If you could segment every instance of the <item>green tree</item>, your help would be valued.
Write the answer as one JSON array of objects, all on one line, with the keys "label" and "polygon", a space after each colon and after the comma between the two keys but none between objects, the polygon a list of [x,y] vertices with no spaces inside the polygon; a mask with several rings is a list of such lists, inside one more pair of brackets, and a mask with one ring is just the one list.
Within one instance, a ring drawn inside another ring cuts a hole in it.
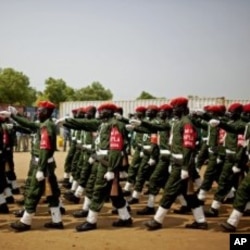
[{"label": "green tree", "polygon": [[136,98],[136,100],[145,99],[157,99],[157,98],[147,92],[143,91],[142,91],[139,97]]},{"label": "green tree", "polygon": [[105,89],[99,82],[93,82],[92,84],[88,86],[75,91],[75,99],[79,101],[98,100],[110,100],[113,98],[113,94],[112,93],[109,89]]},{"label": "green tree", "polygon": [[45,84],[46,86],[44,92],[38,94],[38,96],[37,101],[42,100],[49,100],[59,106],[59,103],[62,102],[74,100],[75,92],[75,90],[67,85],[65,81],[61,79],[55,79],[51,77],[45,81]]},{"label": "green tree", "polygon": [[6,68],[4,69],[0,69],[0,102],[12,105],[29,106],[30,106],[35,102],[36,98],[36,90],[30,86],[29,78],[21,72],[15,71],[14,69],[10,68]]}]

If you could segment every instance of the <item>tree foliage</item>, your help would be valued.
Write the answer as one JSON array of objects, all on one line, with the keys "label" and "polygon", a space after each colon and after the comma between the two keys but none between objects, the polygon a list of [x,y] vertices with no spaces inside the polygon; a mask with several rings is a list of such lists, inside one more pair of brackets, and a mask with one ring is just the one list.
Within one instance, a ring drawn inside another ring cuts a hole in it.
[{"label": "tree foliage", "polygon": [[43,93],[40,93],[38,97],[38,101],[41,100],[49,100],[57,105],[59,105],[60,102],[70,101],[74,99],[75,92],[74,89],[68,86],[67,85],[65,81],[61,79],[55,79],[51,77],[49,77],[45,82],[45,89]]},{"label": "tree foliage", "polygon": [[139,97],[136,98],[136,100],[145,99],[155,99],[157,98],[147,92],[143,91],[142,91]]},{"label": "tree foliage", "polygon": [[88,86],[75,91],[75,99],[80,101],[97,100],[109,100],[113,98],[113,95],[109,89],[105,89],[99,82],[93,82],[92,84]]},{"label": "tree foliage", "polygon": [[36,90],[30,86],[29,78],[21,72],[15,71],[14,69],[10,68],[0,69],[0,102],[13,105],[30,106],[35,102],[36,98]]}]

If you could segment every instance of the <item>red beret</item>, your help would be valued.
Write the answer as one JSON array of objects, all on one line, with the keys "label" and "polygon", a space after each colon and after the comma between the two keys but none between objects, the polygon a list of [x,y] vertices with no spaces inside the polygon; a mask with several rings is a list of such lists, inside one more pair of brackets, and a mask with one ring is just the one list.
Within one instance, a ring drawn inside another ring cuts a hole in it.
[{"label": "red beret", "polygon": [[159,107],[155,105],[148,105],[146,109],[149,110],[154,110],[158,111],[159,109]]},{"label": "red beret", "polygon": [[160,106],[159,109],[160,110],[169,111],[167,110],[172,110],[173,109],[171,105],[167,104],[164,104]]},{"label": "red beret", "polygon": [[239,103],[234,103],[230,105],[228,109],[229,112],[240,111],[244,110],[243,109],[243,105]]},{"label": "red beret", "polygon": [[250,102],[249,104],[245,104],[243,107],[243,111],[247,113],[250,113]]},{"label": "red beret", "polygon": [[221,111],[222,111],[220,106],[216,105],[209,105],[206,110],[206,111],[216,113],[221,113]]},{"label": "red beret", "polygon": [[92,105],[88,106],[85,108],[86,113],[87,112],[92,110],[96,110],[96,107]]},{"label": "red beret", "polygon": [[40,107],[46,108],[49,109],[54,109],[55,108],[55,104],[49,101],[40,101],[37,106]]},{"label": "red beret", "polygon": [[78,108],[75,108],[74,110],[73,108],[71,112],[75,114],[76,113],[78,112]]},{"label": "red beret", "polygon": [[188,99],[184,97],[177,97],[179,98],[175,98],[171,100],[170,105],[174,107],[175,106],[187,106],[188,102]]},{"label": "red beret", "polygon": [[146,111],[146,107],[142,106],[138,106],[135,110],[137,112],[142,112],[142,113]]},{"label": "red beret", "polygon": [[86,107],[80,107],[78,110],[78,112],[83,113],[87,112],[86,111]]},{"label": "red beret", "polygon": [[203,107],[204,112],[205,111],[209,111],[208,110],[210,106],[211,105],[207,105]]},{"label": "red beret", "polygon": [[104,110],[105,109],[110,110],[115,112],[117,110],[117,106],[115,104],[111,103],[107,103],[103,104],[98,107],[98,111]]}]

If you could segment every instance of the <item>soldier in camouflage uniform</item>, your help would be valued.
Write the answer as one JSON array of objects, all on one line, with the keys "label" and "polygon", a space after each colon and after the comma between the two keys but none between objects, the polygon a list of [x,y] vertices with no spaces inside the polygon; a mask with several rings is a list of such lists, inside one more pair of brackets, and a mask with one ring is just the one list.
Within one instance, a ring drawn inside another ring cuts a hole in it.
[{"label": "soldier in camouflage uniform", "polygon": [[1,124],[5,122],[5,116],[1,116],[0,114],[0,214],[5,214],[9,213],[9,210],[6,199],[5,198],[4,191],[7,185],[6,177],[5,172],[5,165],[3,152],[4,146],[3,144],[4,140],[4,130]]},{"label": "soldier in camouflage uniform", "polygon": [[[239,135],[234,132],[236,128],[244,130],[245,126],[245,122],[241,118],[241,114],[243,110],[242,104],[238,103],[234,103],[229,106],[228,111],[231,118],[229,122],[225,122],[221,121],[221,122],[214,125],[212,119],[210,124],[213,126],[217,125],[219,127],[225,130],[226,134],[224,138],[224,144],[226,155],[225,162],[222,169],[218,183],[218,186],[214,196],[214,200],[213,201],[210,209],[206,212],[206,216],[211,217],[217,217],[219,214],[219,210],[223,201],[230,190],[234,186],[236,182],[238,183],[239,178],[242,173],[243,169],[240,163],[240,159],[242,159],[242,154],[244,154],[244,149],[242,141],[243,134]],[[233,126],[234,130],[231,129]]]},{"label": "soldier in camouflage uniform", "polygon": [[[29,190],[26,195],[25,204],[25,211],[20,221],[17,221],[11,224],[11,228],[12,228],[20,232],[30,230],[32,222],[32,220],[41,197],[45,191],[50,208],[52,219],[52,221],[44,224],[46,228],[63,229],[63,225],[59,205],[59,201],[60,191],[57,183],[57,179],[55,173],[56,164],[53,157],[56,147],[56,127],[51,118],[55,105],[48,101],[39,101],[37,113],[40,123],[31,123],[39,128],[37,131],[39,139],[39,144],[36,148],[37,155],[33,159],[32,173]],[[6,116],[10,116],[14,119],[16,119],[15,115],[16,111],[12,108],[8,111],[5,112]]]},{"label": "soldier in camouflage uniform", "polygon": [[212,187],[212,185],[215,180],[217,183],[222,169],[223,161],[222,162],[219,155],[219,151],[222,146],[220,144],[222,140],[224,134],[221,128],[212,127],[206,120],[208,119],[215,118],[221,117],[220,116],[222,112],[221,108],[217,105],[211,105],[207,107],[206,108],[206,114],[203,115],[204,120],[203,118],[201,121],[196,120],[195,124],[205,130],[207,130],[207,134],[208,134],[206,141],[208,148],[209,155],[207,167],[203,176],[203,180],[200,189],[198,193],[198,199],[199,199],[203,202],[204,202],[206,198],[206,194]]},{"label": "soldier in camouflage uniform", "polygon": [[[74,126],[81,130],[81,154],[79,159],[77,168],[76,173],[76,179],[78,186],[75,191],[74,193],[68,193],[68,194],[65,198],[69,201],[76,203],[79,203],[80,199],[81,198],[86,187],[87,182],[91,171],[91,166],[93,165],[89,163],[89,159],[91,155],[93,152],[94,144],[94,140],[96,133],[96,132],[85,130],[80,126],[78,128],[77,125],[72,122]],[[96,108],[93,106],[89,106],[85,108],[85,119],[89,120],[95,118]]]},{"label": "soldier in camouflage uniform", "polygon": [[235,128],[235,127],[230,129],[232,129],[236,132],[240,134],[244,133],[244,136],[245,146],[244,145],[247,161],[246,159],[247,163],[242,162],[242,164],[240,167],[244,168],[247,167],[245,176],[243,180],[241,181],[239,186],[236,192],[236,195],[233,204],[233,208],[234,208],[226,222],[221,223],[221,226],[224,231],[229,232],[235,232],[241,218],[244,214],[244,211],[249,203],[250,199],[250,173],[249,169],[250,163],[250,112],[250,104],[247,104],[243,106],[243,116],[246,123],[245,128],[243,133],[242,129],[239,127]]},{"label": "soldier in camouflage uniform", "polygon": [[171,126],[172,108],[169,104],[164,104],[159,107],[158,118],[159,116],[159,124],[151,123],[153,122],[143,121],[138,123],[138,120],[130,120],[131,124],[138,125],[142,126],[149,129],[149,133],[156,133],[158,138],[158,142],[160,151],[160,155],[159,160],[149,180],[149,195],[148,199],[147,206],[141,210],[138,210],[137,213],[139,215],[150,215],[155,213],[154,204],[155,206],[155,196],[159,193],[160,189],[164,187],[168,178],[169,174],[170,154],[170,148],[168,144]]},{"label": "soldier in camouflage uniform", "polygon": [[[131,194],[131,189],[134,185],[136,180],[136,178],[140,163],[142,159],[140,156],[140,154],[142,147],[142,143],[143,133],[137,133],[136,131],[132,131],[130,132],[131,136],[131,146],[133,150],[132,159],[128,169],[128,177],[123,189],[124,191],[124,196],[130,196]],[[135,110],[135,112],[134,117],[135,117],[140,120],[144,120],[145,118],[146,107],[142,106],[138,106]]]},{"label": "soldier in camouflage uniform", "polygon": [[[68,200],[70,199],[76,190],[78,186],[78,181],[77,183],[78,175],[79,171],[78,170],[79,161],[81,157],[82,153],[82,135],[83,131],[78,129],[75,129],[76,131],[75,135],[76,139],[76,147],[75,152],[72,159],[71,168],[71,172],[72,182],[71,186],[70,191],[64,194],[64,198]],[[85,119],[85,114],[86,112],[85,107],[81,107],[80,109],[79,107],[77,114],[77,118],[81,119]],[[74,199],[74,203],[79,203],[80,199],[76,199],[75,201]],[[71,126],[71,128],[72,128],[74,129],[75,128]]]},{"label": "soldier in camouflage uniform", "polygon": [[95,141],[96,147],[96,155],[91,157],[98,161],[96,178],[88,213],[86,220],[87,221],[76,226],[76,230],[80,232],[85,231],[92,230],[97,228],[97,220],[98,214],[102,207],[107,197],[110,197],[113,206],[118,209],[118,213],[120,218],[118,221],[113,222],[112,226],[119,227],[127,227],[132,225],[132,220],[126,206],[126,201],[123,196],[122,190],[119,184],[119,173],[122,162],[123,155],[122,153],[127,143],[127,132],[124,124],[113,117],[113,115],[117,108],[114,104],[103,104],[98,109],[100,121],[94,120],[88,120],[82,121],[83,129],[87,129],[99,132]]},{"label": "soldier in camouflage uniform", "polygon": [[188,107],[188,99],[183,97],[173,99],[170,103],[173,107],[173,115],[175,119],[172,125],[169,141],[169,143],[171,150],[171,160],[172,170],[165,186],[163,195],[161,199],[160,204],[152,220],[146,222],[145,225],[149,230],[156,230],[161,228],[165,217],[171,206],[179,194],[185,194],[188,204],[192,209],[195,221],[191,224],[187,224],[185,228],[200,229],[207,229],[208,226],[204,214],[203,209],[198,200],[193,187],[193,180],[191,175],[193,172],[192,168],[195,167],[194,162],[194,153],[196,141],[196,130],[188,115],[189,110]]},{"label": "soldier in camouflage uniform", "polygon": [[[150,132],[146,129],[142,127],[137,127],[133,128],[136,133],[141,133],[143,134],[141,150],[140,152],[141,160],[136,178],[136,180],[133,192],[131,197],[128,201],[129,204],[134,204],[139,203],[140,194],[141,194],[143,188],[146,181],[148,181],[159,159],[159,147],[157,144],[157,134],[155,133],[147,133]],[[158,118],[157,117],[158,107],[155,105],[150,105],[147,107],[146,114],[146,120],[150,122],[155,124],[159,124]],[[125,126],[130,129],[130,125]]]},{"label": "soldier in camouflage uniform", "polygon": [[[70,176],[71,170],[71,166],[72,160],[76,150],[76,138],[75,134],[76,132],[73,128],[71,131],[71,142],[70,147],[65,160],[64,167],[64,174],[63,179],[64,180],[60,181],[65,188],[69,188],[71,187]],[[77,117],[78,109],[74,109],[72,110],[73,118],[75,118]],[[67,127],[67,124],[63,125],[66,127]]]}]

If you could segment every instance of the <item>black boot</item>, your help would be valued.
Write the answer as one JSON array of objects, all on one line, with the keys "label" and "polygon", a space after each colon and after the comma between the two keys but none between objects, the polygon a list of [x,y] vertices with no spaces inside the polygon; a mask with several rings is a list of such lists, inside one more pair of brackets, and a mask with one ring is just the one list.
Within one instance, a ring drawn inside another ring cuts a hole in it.
[{"label": "black boot", "polygon": [[81,224],[76,226],[76,231],[79,232],[94,230],[97,228],[96,223],[93,223],[85,222]]},{"label": "black boot", "polygon": [[71,191],[70,193],[66,193],[65,192],[64,197],[66,200],[75,204],[78,204],[80,202],[80,198],[76,197]]},{"label": "black boot", "polygon": [[204,212],[205,216],[208,217],[218,217],[219,216],[219,212],[218,209],[210,208],[209,210],[205,211]]},{"label": "black boot", "polygon": [[8,214],[9,213],[9,209],[7,203],[4,203],[0,205],[0,214]]},{"label": "black boot", "polygon": [[26,231],[30,230],[31,228],[31,226],[23,223],[21,221],[17,221],[15,222],[10,224],[11,228],[12,228],[19,232]]},{"label": "black boot", "polygon": [[250,209],[248,209],[243,212],[243,216],[250,216]]},{"label": "black boot", "polygon": [[19,188],[14,188],[16,189],[12,189],[12,194],[15,194],[16,195],[21,193]]},{"label": "black boot", "polygon": [[60,222],[56,223],[51,221],[52,222],[48,222],[44,224],[44,227],[54,229],[64,229],[64,226],[62,222]]},{"label": "black boot", "polygon": [[149,207],[147,206],[141,210],[139,210],[137,211],[137,215],[154,215],[155,213],[155,209],[153,207]]},{"label": "black boot", "polygon": [[219,225],[222,227],[223,231],[228,232],[235,232],[236,231],[236,227],[235,227],[232,225],[226,222],[222,223]]},{"label": "black boot", "polygon": [[157,230],[162,228],[162,224],[160,223],[159,223],[153,219],[151,220],[144,223],[144,224],[148,229],[149,230]]},{"label": "black boot", "polygon": [[78,218],[80,218],[87,217],[88,213],[88,211],[86,210],[81,210],[73,212],[72,216],[73,214],[73,217]]},{"label": "black boot", "polygon": [[186,206],[182,206],[178,209],[174,209],[173,213],[174,212],[176,214],[187,214],[191,212],[191,211],[190,207]]},{"label": "black boot", "polygon": [[16,216],[14,217],[22,217],[24,213],[25,210],[23,209],[19,209],[21,210],[15,211],[12,213]]},{"label": "black boot", "polygon": [[62,184],[66,184],[69,183],[69,178],[63,178],[63,179],[58,181],[58,183]]},{"label": "black boot", "polygon": [[112,226],[115,227],[131,227],[133,223],[132,219],[130,218],[126,220],[119,219],[119,220],[112,223]]},{"label": "black boot", "polygon": [[128,199],[128,204],[132,205],[133,204],[138,204],[139,203],[139,199],[135,198],[132,197],[129,201]]},{"label": "black boot", "polygon": [[15,202],[14,197],[12,196],[7,197],[5,198],[7,203],[10,204],[14,204]]},{"label": "black boot", "polygon": [[208,229],[208,225],[207,222],[199,223],[195,221],[194,222],[190,224],[186,224],[185,227],[191,229],[201,229],[205,230]]},{"label": "black boot", "polygon": [[124,197],[131,196],[131,191],[125,190],[123,190],[123,195]]}]

